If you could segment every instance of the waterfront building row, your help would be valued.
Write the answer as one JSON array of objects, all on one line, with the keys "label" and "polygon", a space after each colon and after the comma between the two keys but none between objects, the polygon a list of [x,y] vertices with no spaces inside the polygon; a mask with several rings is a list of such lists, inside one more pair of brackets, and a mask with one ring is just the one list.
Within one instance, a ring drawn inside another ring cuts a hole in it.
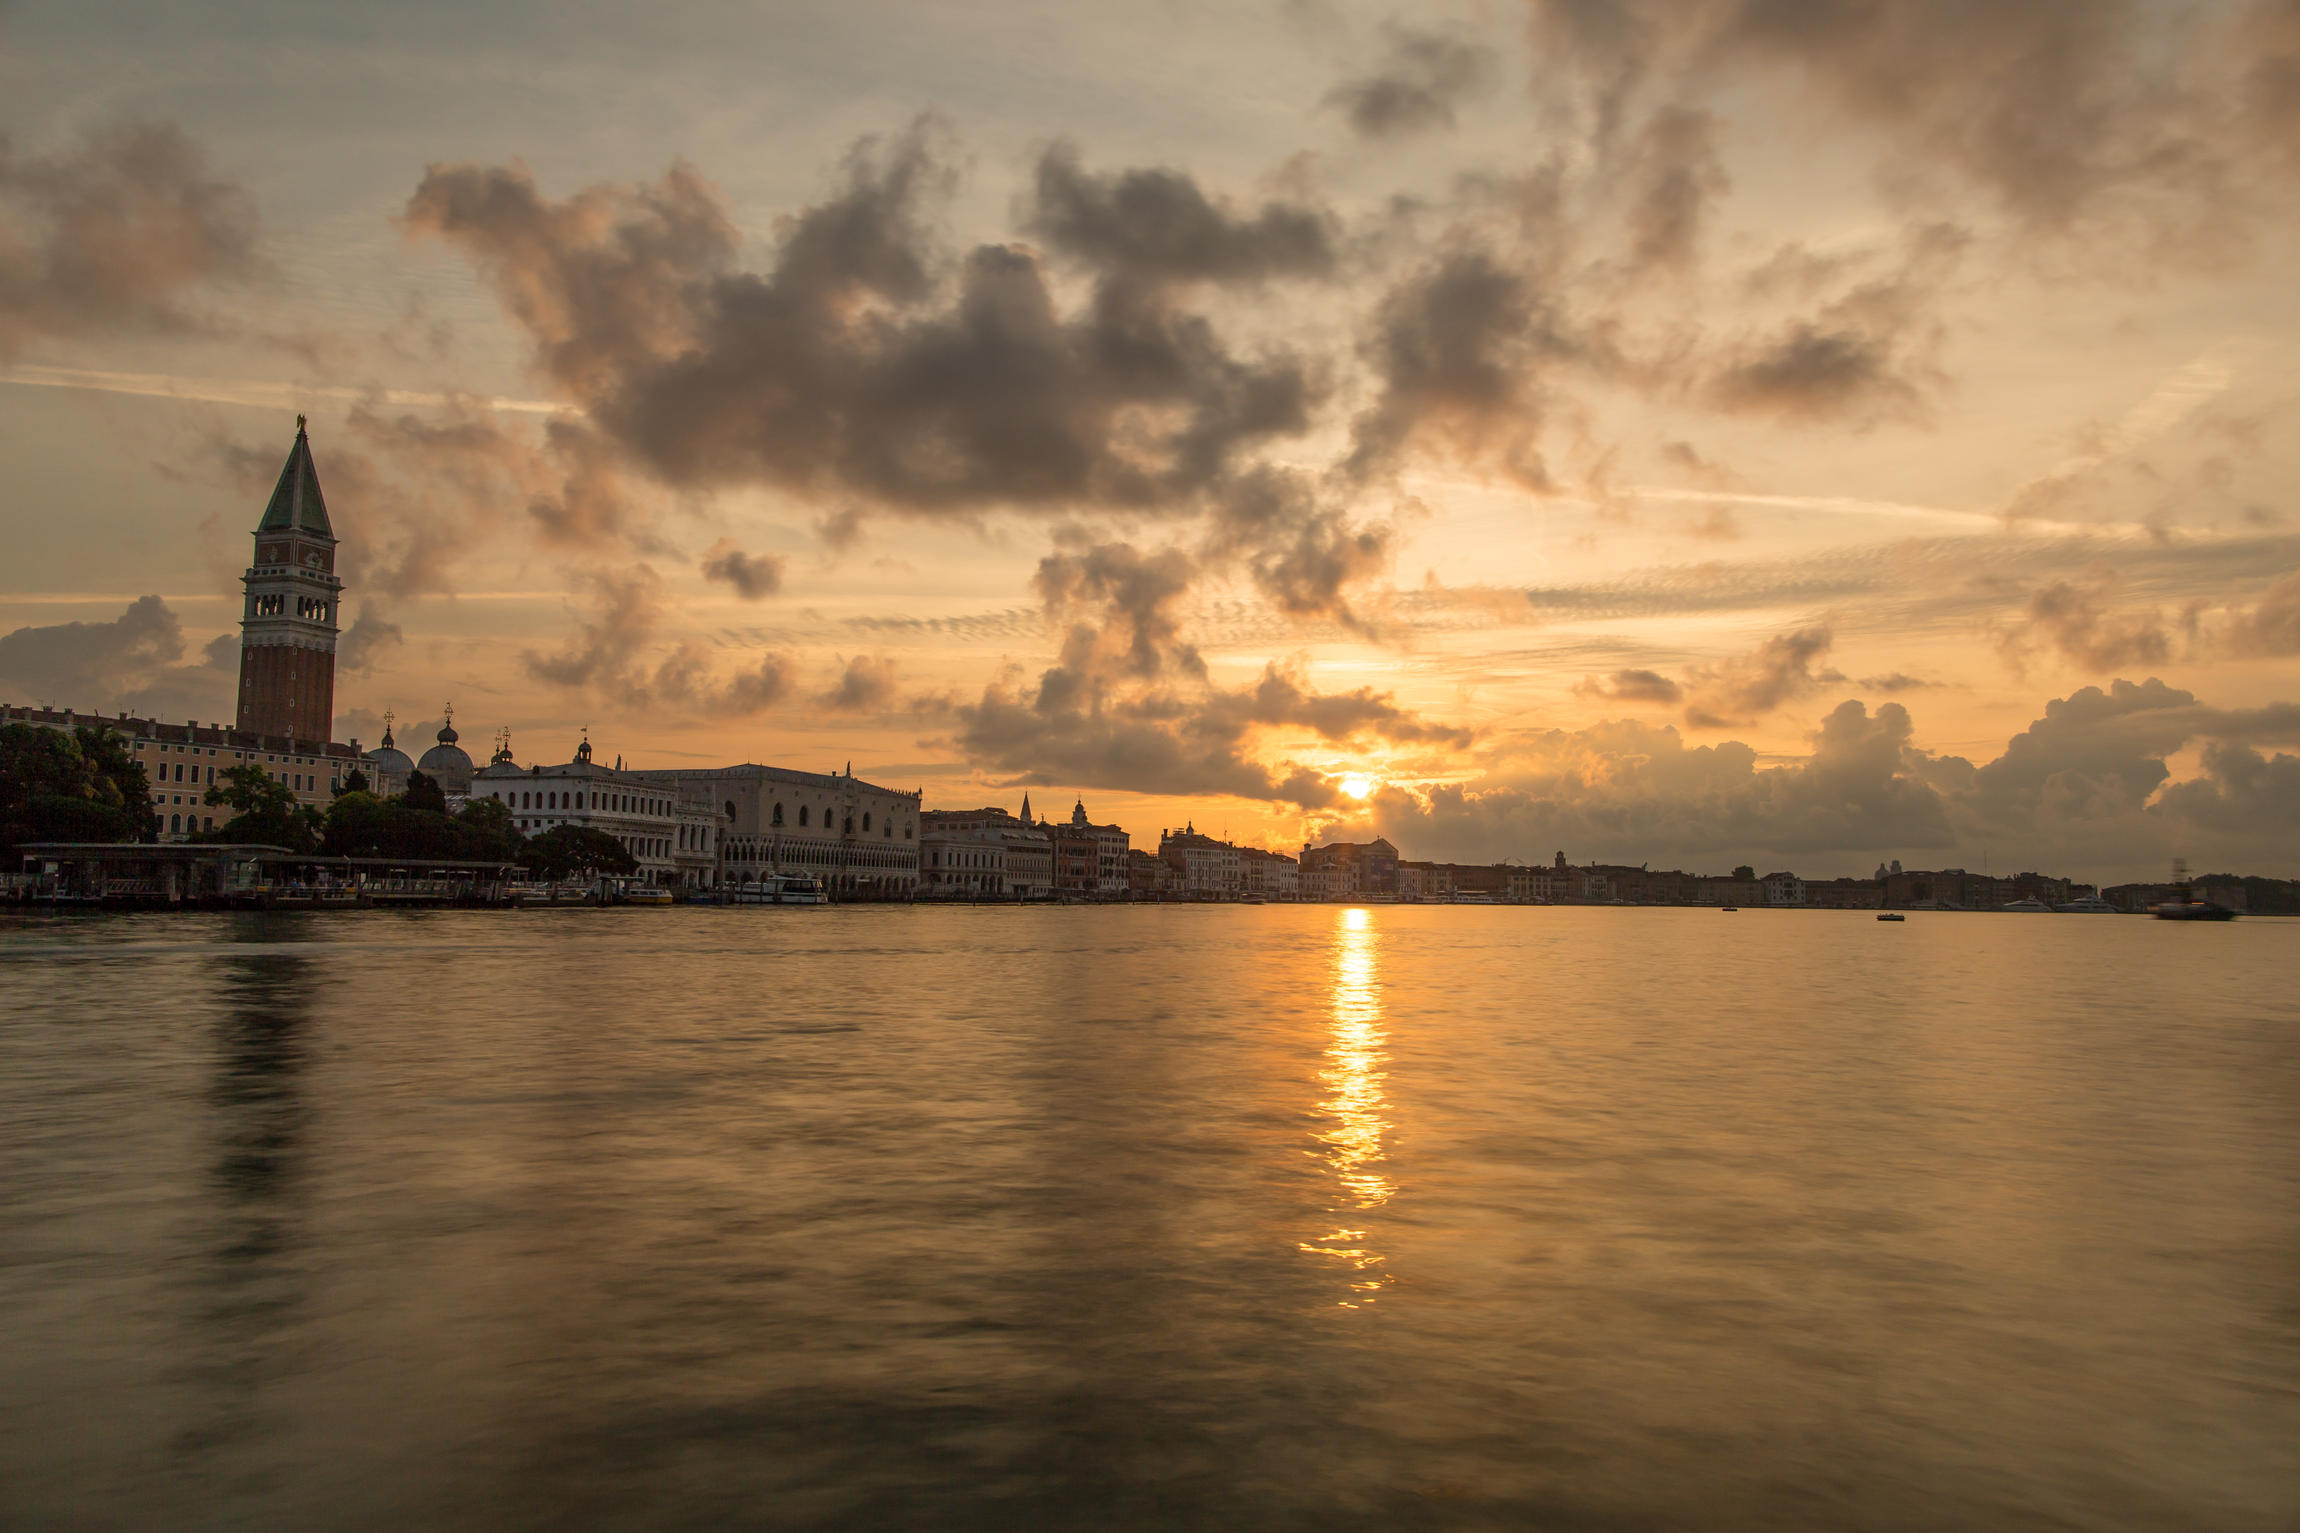
[{"label": "waterfront building row", "polygon": [[1067,822],[1033,818],[1027,794],[1018,816],[999,807],[923,813],[917,889],[921,898],[961,900],[1037,900],[1108,901],[1129,899],[1131,891],[1129,836],[1122,827],[1093,823],[1080,798]]},{"label": "waterfront building row", "polygon": [[285,787],[299,805],[324,810],[350,771],[362,763],[357,740],[347,745],[266,734],[194,720],[176,724],[126,714],[106,715],[73,710],[0,704],[0,723],[20,723],[67,732],[84,727],[104,727],[119,736],[133,759],[145,767],[150,789],[148,805],[162,842],[180,842],[217,824],[217,810],[204,802],[207,788],[221,784],[225,771],[238,766],[257,766]]}]

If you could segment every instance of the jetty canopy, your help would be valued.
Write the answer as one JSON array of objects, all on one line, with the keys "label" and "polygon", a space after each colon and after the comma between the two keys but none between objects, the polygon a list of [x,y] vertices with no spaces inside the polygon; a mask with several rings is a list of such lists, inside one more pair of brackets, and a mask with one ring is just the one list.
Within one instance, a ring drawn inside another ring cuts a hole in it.
[{"label": "jetty canopy", "polygon": [[522,873],[514,861],[322,856],[261,843],[102,843],[48,842],[21,845],[23,873],[54,895],[73,900],[194,901],[250,895],[284,887],[358,890],[379,893],[396,884],[407,894],[436,895],[440,885],[454,884],[476,889],[505,885]]}]

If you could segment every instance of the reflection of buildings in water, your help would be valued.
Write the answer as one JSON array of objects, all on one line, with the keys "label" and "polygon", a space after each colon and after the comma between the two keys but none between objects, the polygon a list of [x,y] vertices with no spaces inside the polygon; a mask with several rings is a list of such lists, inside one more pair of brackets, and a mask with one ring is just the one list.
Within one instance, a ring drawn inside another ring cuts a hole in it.
[{"label": "reflection of buildings in water", "polygon": [[[303,1091],[314,988],[321,972],[311,958],[274,949],[227,957],[210,1092],[215,1152],[209,1184],[207,1255],[185,1318],[192,1329],[191,1373],[209,1392],[199,1416],[178,1445],[194,1452],[254,1433],[256,1398],[264,1382],[282,1372],[281,1338],[304,1304],[308,1276],[299,1262],[307,1111]],[[261,929],[237,934],[260,943],[273,934]]]},{"label": "reflection of buildings in water", "polygon": [[1332,1122],[1318,1137],[1346,1200],[1333,1210],[1346,1221],[1316,1242],[1302,1244],[1302,1250],[1346,1262],[1355,1274],[1345,1308],[1370,1302],[1389,1279],[1376,1271],[1385,1259],[1365,1244],[1370,1231],[1355,1226],[1354,1214],[1379,1207],[1391,1198],[1395,1186],[1380,1169],[1386,1158],[1383,1135],[1389,1129],[1383,1088],[1386,1039],[1376,938],[1370,910],[1355,907],[1339,912],[1332,954],[1331,1027],[1320,1082],[1327,1095],[1317,1106]]}]

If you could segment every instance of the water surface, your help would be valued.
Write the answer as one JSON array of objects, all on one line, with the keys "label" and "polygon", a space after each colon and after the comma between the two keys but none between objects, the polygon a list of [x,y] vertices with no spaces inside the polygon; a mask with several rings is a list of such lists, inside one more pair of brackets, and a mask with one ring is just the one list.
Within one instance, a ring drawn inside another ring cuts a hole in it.
[{"label": "water surface", "polygon": [[0,1525],[36,1527],[1230,1527],[2291,1529],[2300,1503],[2300,922],[2187,927],[2128,918],[1662,910],[1279,907],[697,910],[147,917],[36,921],[0,928]]}]

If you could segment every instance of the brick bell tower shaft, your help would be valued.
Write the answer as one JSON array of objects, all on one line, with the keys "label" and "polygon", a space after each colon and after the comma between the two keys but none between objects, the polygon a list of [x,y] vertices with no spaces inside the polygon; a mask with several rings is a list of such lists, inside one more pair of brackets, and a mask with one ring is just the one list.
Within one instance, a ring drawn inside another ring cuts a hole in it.
[{"label": "brick bell tower shaft", "polygon": [[314,468],[303,416],[297,416],[297,436],[255,535],[255,559],[243,578],[246,593],[243,617],[237,728],[255,733],[323,743],[332,740],[333,683],[341,583],[334,574],[336,544]]}]

